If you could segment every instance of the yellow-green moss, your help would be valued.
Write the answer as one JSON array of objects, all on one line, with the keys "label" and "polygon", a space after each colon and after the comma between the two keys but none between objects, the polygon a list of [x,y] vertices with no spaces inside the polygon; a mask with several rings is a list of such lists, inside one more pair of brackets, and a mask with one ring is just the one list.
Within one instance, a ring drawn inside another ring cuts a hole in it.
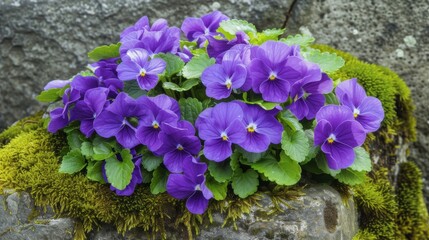
[{"label": "yellow-green moss", "polygon": [[39,120],[43,113],[43,111],[39,112],[34,115],[24,118],[17,122],[11,127],[0,133],[0,147],[4,146],[5,145],[12,139],[18,135],[23,132],[27,132],[31,130],[35,129],[40,125],[40,121]]},{"label": "yellow-green moss", "polygon": [[377,97],[382,103],[385,113],[385,118],[382,124],[386,129],[385,131],[390,133],[397,132],[401,133],[406,141],[415,141],[416,137],[415,127],[416,122],[413,116],[414,106],[412,101],[410,89],[406,85],[404,81],[394,72],[387,68],[373,64],[366,63],[349,54],[325,45],[314,45],[313,47],[323,51],[335,53],[345,59],[345,65],[340,69],[329,76],[335,80],[345,80],[353,78],[357,78],[359,83],[364,87],[368,95]]},{"label": "yellow-green moss", "polygon": [[400,168],[397,179],[397,200],[399,205],[397,222],[401,233],[406,236],[407,239],[429,239],[429,222],[428,213],[424,201],[422,190],[423,186],[422,181],[422,174],[416,165],[411,162],[400,163],[399,168]]}]

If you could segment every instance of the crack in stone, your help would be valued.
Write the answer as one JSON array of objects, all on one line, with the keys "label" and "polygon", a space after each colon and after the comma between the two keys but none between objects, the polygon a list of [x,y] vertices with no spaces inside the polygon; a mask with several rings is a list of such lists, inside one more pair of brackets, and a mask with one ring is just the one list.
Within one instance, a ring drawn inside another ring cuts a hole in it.
[{"label": "crack in stone", "polygon": [[292,15],[292,12],[294,8],[295,7],[298,0],[293,0],[293,1],[290,6],[288,10],[285,15],[285,21],[283,23],[282,28],[281,26],[282,29],[286,27],[288,22]]}]

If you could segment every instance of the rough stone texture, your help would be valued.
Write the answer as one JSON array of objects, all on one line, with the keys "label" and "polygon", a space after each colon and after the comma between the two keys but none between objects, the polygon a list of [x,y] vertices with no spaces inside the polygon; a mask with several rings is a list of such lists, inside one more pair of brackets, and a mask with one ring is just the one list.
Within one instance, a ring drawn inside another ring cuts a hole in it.
[{"label": "rough stone texture", "polygon": [[42,108],[34,98],[42,89],[47,82],[53,79],[68,79],[85,67],[88,62],[86,54],[96,46],[117,42],[122,29],[132,24],[145,14],[153,20],[157,18],[166,18],[171,25],[179,26],[186,16],[199,16],[216,9],[220,10],[231,17],[249,20],[259,27],[280,27],[284,20],[284,14],[293,0],[270,0],[266,1],[250,0],[230,0],[208,1],[193,0],[184,2],[172,0],[79,0],[75,1],[61,0],[2,0],[0,4],[0,73],[0,109],[0,129],[4,128],[19,119]]},{"label": "rough stone texture", "polygon": [[316,1],[312,0],[297,0],[291,12],[291,17],[286,25],[290,33],[309,32],[316,38],[318,43],[328,44],[341,50],[349,52],[363,60],[389,67],[405,80],[411,89],[416,107],[415,114],[417,118],[418,138],[416,143],[411,146],[411,153],[409,158],[416,162],[423,171],[426,201],[429,206],[429,81],[429,23],[426,16],[429,11],[429,2],[424,0],[414,1],[410,0],[396,1],[387,0],[357,1],[335,0]]},{"label": "rough stone texture", "polygon": [[51,211],[48,211],[34,218],[35,212],[39,212],[41,210],[34,206],[34,203],[29,194],[25,192],[15,192],[13,193],[5,193],[4,195],[0,195],[0,203],[2,204],[0,207],[0,239],[16,240],[29,239],[63,240],[73,239],[74,220],[66,218],[53,219],[53,215]]},{"label": "rough stone texture", "polygon": [[[351,198],[348,202],[348,206],[344,205],[338,192],[328,185],[311,185],[304,190],[305,195],[295,200],[286,201],[287,205],[280,205],[282,212],[270,214],[274,206],[270,197],[264,194],[259,206],[254,206],[249,214],[236,222],[238,228],[236,231],[231,224],[222,228],[225,216],[216,212],[213,216],[213,223],[201,229],[200,235],[195,238],[201,240],[205,239],[242,240],[257,239],[264,240],[271,239],[308,240],[319,239],[330,240],[351,239],[358,230],[358,221],[357,211]],[[27,192],[16,193],[0,195],[0,203],[4,203],[0,210],[0,239],[41,239],[54,240],[59,239],[64,240],[73,238],[74,223],[71,218],[54,219],[51,212],[32,219],[36,209],[32,200]],[[100,229],[89,234],[87,239],[96,240],[114,240],[150,239],[148,234],[138,229],[134,229],[128,232],[123,236],[117,233],[116,229],[110,225],[102,225]],[[178,235],[177,229],[168,229],[167,238],[173,240],[186,239],[188,236]]]},{"label": "rough stone texture", "polygon": [[[331,187],[326,185],[312,185],[304,190],[305,195],[295,200],[287,201],[288,206],[284,205],[280,206],[283,212],[278,212],[274,214],[269,214],[274,205],[270,198],[265,194],[260,202],[261,206],[254,206],[249,215],[244,215],[243,218],[236,222],[238,228],[236,231],[232,225],[222,227],[225,217],[224,215],[216,213],[213,216],[213,222],[208,227],[201,229],[200,235],[195,238],[199,240],[213,239],[234,240],[247,240],[251,239],[266,240],[270,239],[307,240],[320,239],[329,240],[350,239],[355,235],[358,230],[357,210],[352,200],[348,200],[348,206],[344,205],[338,192]],[[89,239],[94,240],[118,239],[117,240],[147,239],[145,233],[137,231],[131,231],[122,236],[118,234],[112,226],[106,225],[99,231],[90,234]],[[171,229],[168,233],[168,239],[185,239],[186,236],[177,235],[177,232]]]}]

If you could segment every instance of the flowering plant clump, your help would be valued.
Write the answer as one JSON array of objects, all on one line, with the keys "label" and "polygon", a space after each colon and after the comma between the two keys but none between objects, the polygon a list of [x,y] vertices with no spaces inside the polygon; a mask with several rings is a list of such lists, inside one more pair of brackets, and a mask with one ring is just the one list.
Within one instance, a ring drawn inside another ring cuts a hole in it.
[{"label": "flowering plant clump", "polygon": [[119,43],[97,47],[87,55],[95,62],[69,80],[55,80],[48,83],[37,99],[44,102],[59,102],[49,112],[47,130],[53,133],[65,131],[70,151],[62,157],[60,172],[72,174],[80,172],[92,180],[108,184],[117,195],[130,196],[138,185],[147,185],[153,194],[166,192],[175,198],[186,200],[187,209],[194,214],[202,214],[207,208],[210,199],[221,200],[226,197],[229,186],[234,194],[244,198],[256,192],[259,186],[271,182],[280,185],[294,185],[301,179],[301,169],[318,174],[328,174],[339,181],[350,185],[362,182],[366,173],[371,170],[371,161],[368,153],[361,147],[368,133],[377,131],[385,115],[380,100],[367,95],[356,79],[338,79],[334,82],[329,76],[344,65],[344,60],[335,54],[323,53],[309,46],[315,40],[310,36],[297,35],[281,38],[285,29],[271,29],[258,32],[254,26],[246,21],[230,19],[218,10],[198,18],[186,18],[180,28],[169,26],[166,20],[160,19],[151,24],[146,16],[121,32]]}]

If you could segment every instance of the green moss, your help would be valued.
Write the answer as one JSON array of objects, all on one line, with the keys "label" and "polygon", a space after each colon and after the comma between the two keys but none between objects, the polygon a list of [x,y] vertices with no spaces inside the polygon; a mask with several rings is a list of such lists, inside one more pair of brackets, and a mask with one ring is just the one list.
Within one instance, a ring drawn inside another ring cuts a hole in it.
[{"label": "green moss", "polygon": [[[353,187],[355,198],[360,214],[359,226],[363,232],[359,233],[363,236],[370,234],[375,236],[378,239],[398,239],[398,228],[395,221],[397,216],[398,208],[395,198],[394,191],[388,179],[388,172],[386,168],[381,168],[374,174],[373,178],[367,177],[365,183]],[[360,240],[365,238],[356,238]]]},{"label": "green moss", "polygon": [[5,145],[10,142],[10,140],[17,136],[18,135],[23,132],[27,132],[31,130],[33,130],[39,127],[41,123],[39,120],[43,113],[43,111],[39,112],[34,115],[24,118],[17,122],[15,124],[4,131],[0,133],[0,147],[4,146]]},{"label": "green moss", "polygon": [[429,222],[428,213],[425,205],[422,191],[423,185],[421,172],[415,164],[411,162],[406,162],[399,165],[399,171],[397,180],[398,182],[396,191],[399,208],[397,221],[401,233],[405,235],[407,239],[429,239]]},{"label": "green moss", "polygon": [[366,63],[349,54],[325,45],[314,45],[313,47],[323,51],[332,52],[344,58],[346,64],[340,69],[329,76],[335,80],[345,80],[353,78],[357,78],[358,82],[364,87],[368,95],[377,97],[382,103],[385,113],[385,118],[382,124],[384,128],[383,131],[388,134],[397,133],[401,134],[406,141],[415,141],[416,137],[415,127],[416,122],[413,116],[414,106],[412,102],[410,89],[406,85],[404,81],[395,73],[387,68],[373,64]]}]

